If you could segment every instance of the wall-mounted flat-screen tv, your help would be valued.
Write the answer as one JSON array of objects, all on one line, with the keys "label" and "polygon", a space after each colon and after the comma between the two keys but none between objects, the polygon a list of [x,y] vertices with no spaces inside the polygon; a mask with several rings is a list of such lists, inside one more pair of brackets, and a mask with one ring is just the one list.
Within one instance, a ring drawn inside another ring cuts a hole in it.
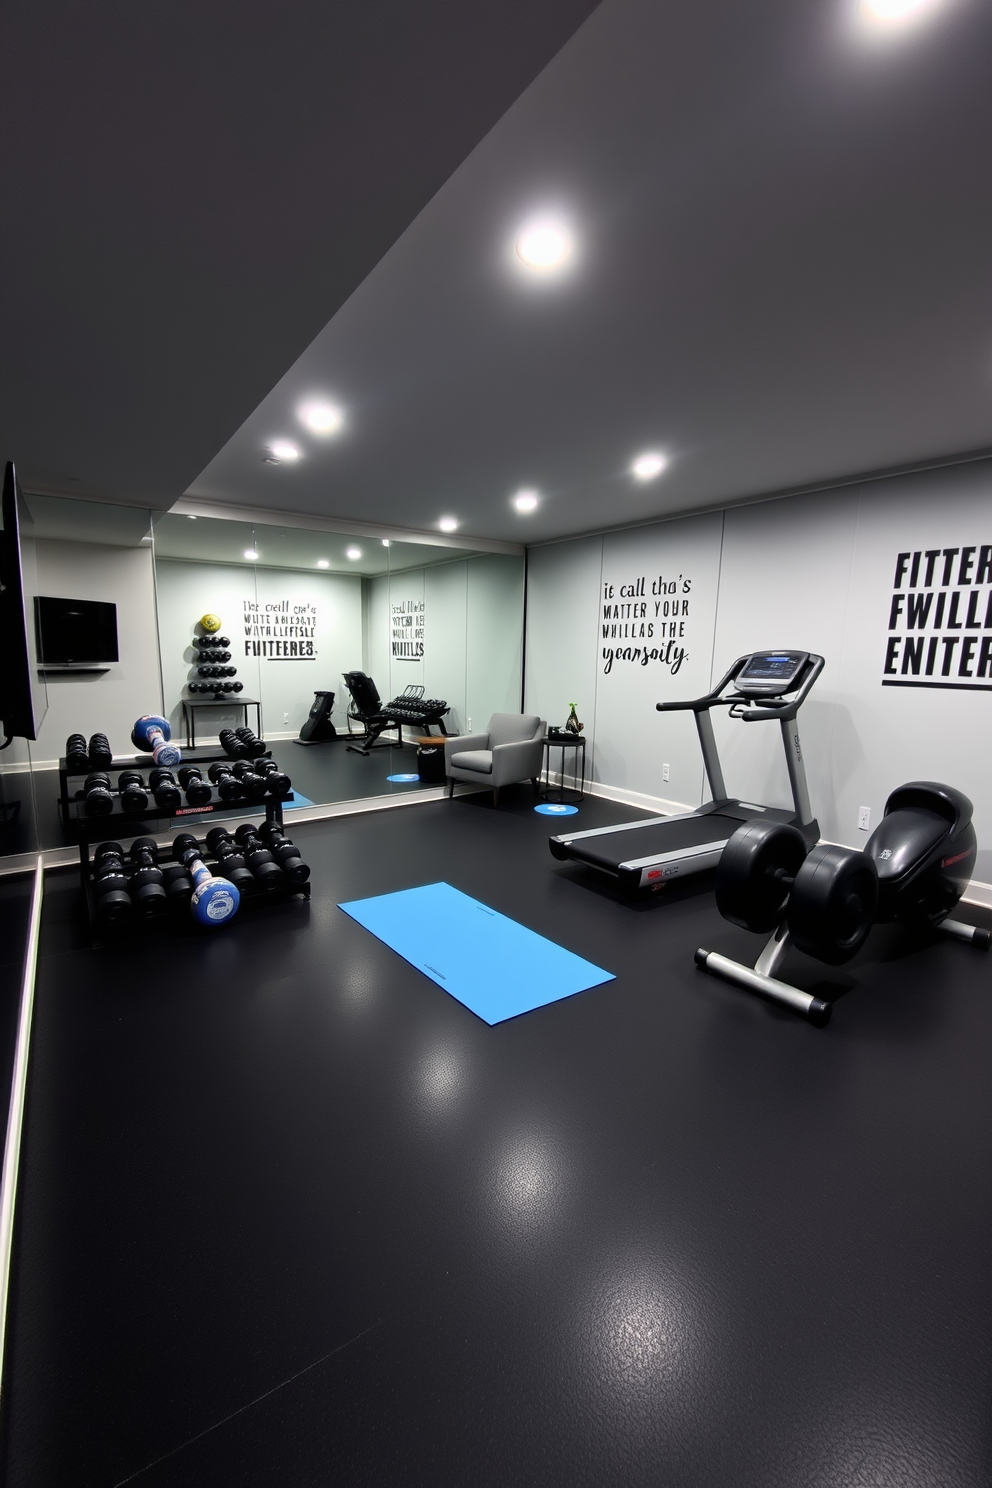
[{"label": "wall-mounted flat-screen tv", "polygon": [[38,648],[40,660],[46,667],[54,665],[81,665],[119,661],[116,604],[108,602],[37,596],[35,602]]}]

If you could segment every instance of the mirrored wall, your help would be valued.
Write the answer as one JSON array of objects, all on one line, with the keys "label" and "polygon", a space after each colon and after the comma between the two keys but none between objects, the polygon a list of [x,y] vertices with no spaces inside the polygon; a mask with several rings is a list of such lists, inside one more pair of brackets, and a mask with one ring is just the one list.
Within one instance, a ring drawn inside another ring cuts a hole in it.
[{"label": "mirrored wall", "polygon": [[[494,711],[520,711],[525,564],[520,554],[221,518],[203,513],[185,515],[30,494],[26,498],[34,528],[41,596],[116,607],[117,655],[46,660],[49,707],[36,742],[15,741],[0,759],[0,856],[73,844],[74,834],[59,806],[59,761],[70,733],[106,733],[116,760],[134,754],[130,730],[140,714],[162,712],[185,751],[215,752],[221,728],[246,725],[259,733],[294,786],[290,811],[424,790],[431,785],[417,741],[482,729]],[[403,722],[375,720],[376,711],[402,712]],[[202,622],[209,615],[220,623],[211,633]]]}]

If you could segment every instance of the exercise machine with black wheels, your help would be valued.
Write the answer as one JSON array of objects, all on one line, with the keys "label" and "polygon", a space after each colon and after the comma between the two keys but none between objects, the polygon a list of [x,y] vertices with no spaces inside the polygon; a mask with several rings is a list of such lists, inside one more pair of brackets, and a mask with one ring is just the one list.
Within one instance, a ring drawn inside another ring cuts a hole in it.
[{"label": "exercise machine with black wheels", "polygon": [[898,922],[913,930],[934,931],[987,951],[992,937],[988,931],[948,918],[968,885],[978,853],[970,800],[955,788],[934,782],[908,782],[889,795],[882,820],[862,851],[822,843],[809,850],[800,832],[782,823],[751,822],[739,828],[727,844],[716,874],[716,903],[722,915],[732,923],[756,933],[773,932],[753,967],[701,947],[694,955],[698,967],[787,1008],[822,1026],[830,1019],[832,1004],[775,977],[790,946],[832,966],[844,963],[857,953],[875,923]]},{"label": "exercise machine with black wheels", "polygon": [[[819,839],[819,827],[811,812],[797,719],[798,712],[823,668],[823,657],[802,651],[778,650],[751,653],[737,659],[716,687],[698,699],[656,704],[658,712],[693,711],[712,799],[692,812],[642,819],[634,822],[552,836],[549,845],[555,859],[576,861],[612,877],[627,893],[661,889],[667,882],[717,867],[726,844],[743,822],[760,821],[795,827],[808,848]],[[793,800],[793,811],[728,797],[710,714],[716,707],[729,707],[729,716],[742,722],[779,721]]]}]

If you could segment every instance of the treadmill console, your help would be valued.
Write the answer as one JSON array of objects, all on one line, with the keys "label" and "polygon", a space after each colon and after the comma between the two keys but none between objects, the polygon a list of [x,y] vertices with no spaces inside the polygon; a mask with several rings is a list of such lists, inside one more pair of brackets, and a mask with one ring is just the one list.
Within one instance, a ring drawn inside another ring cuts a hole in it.
[{"label": "treadmill console", "polygon": [[794,689],[804,674],[810,653],[788,650],[752,654],[747,658],[733,681],[738,693],[750,697],[778,697]]}]

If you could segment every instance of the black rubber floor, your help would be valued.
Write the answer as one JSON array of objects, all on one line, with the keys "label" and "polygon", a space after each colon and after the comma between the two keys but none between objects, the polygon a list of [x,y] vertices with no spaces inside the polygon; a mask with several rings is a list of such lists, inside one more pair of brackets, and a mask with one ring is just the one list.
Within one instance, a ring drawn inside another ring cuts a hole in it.
[{"label": "black rubber floor", "polygon": [[[721,922],[701,880],[636,908],[548,854],[549,821],[532,813],[526,788],[494,810],[484,795],[298,827],[317,886],[311,904],[275,906],[214,935],[93,951],[82,947],[71,876],[49,882],[28,1107],[2,1465],[10,1488],[225,1485],[241,1488],[507,1488],[979,1488],[990,1481],[990,1293],[992,1287],[989,1088],[991,960],[952,942],[913,948],[895,932],[874,931],[858,960],[832,971],[796,956],[784,974],[839,998],[831,1026],[819,1031],[694,969],[697,945],[753,957],[760,941]],[[490,1029],[338,910],[335,901],[440,879],[445,879],[618,974],[616,981]],[[574,822],[622,820],[628,809],[593,801]]]}]

